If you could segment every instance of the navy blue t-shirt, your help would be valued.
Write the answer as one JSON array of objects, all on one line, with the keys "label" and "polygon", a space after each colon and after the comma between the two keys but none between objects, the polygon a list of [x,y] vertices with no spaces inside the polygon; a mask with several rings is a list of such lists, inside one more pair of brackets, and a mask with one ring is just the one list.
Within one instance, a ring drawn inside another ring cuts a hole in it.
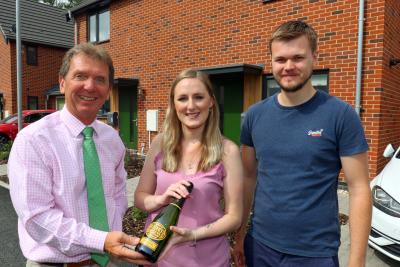
[{"label": "navy blue t-shirt", "polygon": [[257,182],[254,199],[252,220],[249,234],[262,243],[276,250],[290,254],[309,257],[328,257],[336,255],[340,244],[340,227],[338,217],[338,207],[337,192],[338,176],[341,169],[340,157],[353,155],[367,151],[368,147],[362,126],[358,116],[350,105],[321,91],[320,90],[306,103],[293,107],[284,107],[278,103],[277,94],[262,101],[250,107],[244,119],[241,134],[241,143],[255,148],[258,165],[257,174]]}]

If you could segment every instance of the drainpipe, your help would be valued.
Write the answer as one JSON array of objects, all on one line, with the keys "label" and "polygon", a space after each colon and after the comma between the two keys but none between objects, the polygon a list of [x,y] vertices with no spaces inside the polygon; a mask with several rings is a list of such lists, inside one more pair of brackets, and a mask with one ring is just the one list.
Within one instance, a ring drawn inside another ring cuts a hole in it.
[{"label": "drainpipe", "polygon": [[17,79],[17,101],[18,123],[18,130],[19,132],[22,128],[22,69],[21,48],[21,28],[20,7],[20,0],[16,0],[16,51]]},{"label": "drainpipe", "polygon": [[358,36],[357,61],[356,82],[356,94],[355,105],[355,109],[358,115],[360,116],[361,104],[361,99],[362,67],[362,60],[363,56],[362,52],[363,46],[363,39],[364,17],[364,0],[359,0],[359,9],[358,30]]},{"label": "drainpipe", "polygon": [[75,45],[78,44],[78,26],[76,21],[74,21],[74,43]]}]

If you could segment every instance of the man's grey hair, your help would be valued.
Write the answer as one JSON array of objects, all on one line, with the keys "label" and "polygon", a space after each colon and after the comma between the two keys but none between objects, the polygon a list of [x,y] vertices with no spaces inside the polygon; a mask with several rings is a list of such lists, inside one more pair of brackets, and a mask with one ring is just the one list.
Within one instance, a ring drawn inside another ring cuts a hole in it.
[{"label": "man's grey hair", "polygon": [[99,60],[107,65],[109,70],[109,85],[112,86],[114,79],[114,72],[115,72],[112,60],[110,56],[106,50],[100,46],[96,46],[90,43],[83,43],[76,45],[67,51],[63,59],[63,61],[59,71],[59,75],[65,78],[69,70],[71,61],[74,56],[79,54],[83,54],[93,59]]}]

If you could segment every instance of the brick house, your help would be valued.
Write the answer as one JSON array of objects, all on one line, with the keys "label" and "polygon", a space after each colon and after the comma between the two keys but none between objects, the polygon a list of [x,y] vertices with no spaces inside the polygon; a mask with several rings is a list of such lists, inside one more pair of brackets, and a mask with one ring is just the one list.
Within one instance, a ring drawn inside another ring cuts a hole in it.
[{"label": "brick house", "polygon": [[[209,73],[215,89],[221,111],[221,125],[224,135],[238,142],[241,115],[252,103],[269,96],[279,89],[271,74],[270,56],[267,46],[269,36],[275,27],[287,20],[299,19],[306,21],[316,29],[319,35],[319,62],[312,78],[314,86],[340,98],[356,107],[357,54],[358,48],[359,0],[312,0],[184,1],[168,1],[88,0],[71,10],[76,32],[76,42],[93,42],[106,48],[112,55],[116,69],[116,81],[110,101],[111,111],[119,111],[121,137],[129,146],[147,151],[150,140],[160,130],[165,114],[169,89],[175,76],[183,69],[191,67],[202,69]],[[370,174],[373,178],[386,162],[381,155],[387,143],[400,144],[400,95],[397,88],[400,83],[400,65],[395,66],[400,56],[400,36],[397,31],[400,26],[400,0],[375,0],[366,2],[364,9],[362,53],[362,72],[360,78],[360,114],[370,146]]]},{"label": "brick house", "polygon": [[[21,0],[20,3],[21,40],[22,44],[21,49],[22,57],[22,109],[35,109],[56,108],[56,98],[61,95],[58,88],[58,71],[62,61],[62,58],[68,48],[72,47],[74,43],[74,34],[73,23],[65,21],[65,11],[61,9],[29,0]],[[0,113],[1,118],[13,113],[17,112],[17,84],[16,61],[16,25],[15,14],[16,12],[15,1],[4,0],[0,0]],[[63,105],[62,96],[59,106]]]}]

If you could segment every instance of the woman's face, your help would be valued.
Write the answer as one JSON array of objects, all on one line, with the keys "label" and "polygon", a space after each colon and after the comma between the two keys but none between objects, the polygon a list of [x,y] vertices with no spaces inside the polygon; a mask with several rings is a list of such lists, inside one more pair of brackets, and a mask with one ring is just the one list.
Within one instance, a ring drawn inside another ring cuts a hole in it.
[{"label": "woman's face", "polygon": [[196,78],[183,78],[176,86],[174,90],[174,104],[177,116],[181,123],[183,128],[196,129],[204,126],[207,119],[209,115],[209,111],[213,104],[213,99],[209,94],[206,87],[203,82]]}]

